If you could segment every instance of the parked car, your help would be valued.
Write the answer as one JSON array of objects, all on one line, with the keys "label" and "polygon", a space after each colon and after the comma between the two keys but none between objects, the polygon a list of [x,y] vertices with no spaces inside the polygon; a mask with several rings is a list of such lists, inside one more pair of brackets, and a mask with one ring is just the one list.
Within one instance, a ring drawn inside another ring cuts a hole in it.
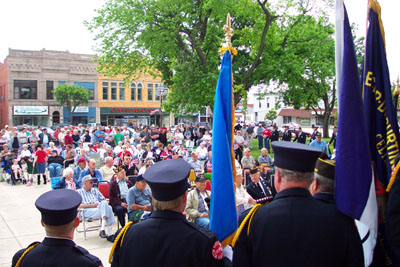
[{"label": "parked car", "polygon": [[[280,129],[279,127],[280,132],[280,136],[281,138],[285,129],[283,128],[286,127],[286,125],[291,132],[293,137],[295,137],[299,132],[299,127],[301,127],[300,124],[294,123],[290,123],[288,124],[282,124]],[[312,134],[307,132],[303,130],[303,132],[308,136],[306,137],[311,137],[312,135]]]},{"label": "parked car", "polygon": [[70,124],[68,123],[57,123],[59,124],[54,124],[50,127],[52,130],[56,130],[56,127],[58,127],[62,128],[66,126],[70,127]]}]

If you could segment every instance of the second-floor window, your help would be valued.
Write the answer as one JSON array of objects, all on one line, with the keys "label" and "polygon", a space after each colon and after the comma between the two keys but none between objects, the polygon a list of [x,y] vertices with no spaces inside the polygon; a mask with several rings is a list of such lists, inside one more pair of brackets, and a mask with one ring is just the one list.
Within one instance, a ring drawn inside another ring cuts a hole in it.
[{"label": "second-floor window", "polygon": [[102,99],[104,100],[108,100],[108,82],[103,82],[102,85]]},{"label": "second-floor window", "polygon": [[112,82],[111,85],[111,100],[117,100],[117,84],[116,82]]},{"label": "second-floor window", "polygon": [[14,80],[14,99],[37,99],[37,80]]},{"label": "second-floor window", "polygon": [[154,88],[154,84],[150,83],[148,83],[148,101],[153,101],[153,94]]},{"label": "second-floor window", "polygon": [[141,83],[140,82],[137,86],[137,101],[142,101],[142,87],[143,87]]},{"label": "second-floor window", "polygon": [[53,92],[54,88],[54,81],[46,81],[46,99],[51,100],[55,99],[54,98]]},{"label": "second-floor window", "polygon": [[125,100],[125,87],[124,83],[119,83],[119,100]]},{"label": "second-floor window", "polygon": [[136,85],[137,84],[133,83],[131,85],[131,100],[134,101],[136,100]]}]

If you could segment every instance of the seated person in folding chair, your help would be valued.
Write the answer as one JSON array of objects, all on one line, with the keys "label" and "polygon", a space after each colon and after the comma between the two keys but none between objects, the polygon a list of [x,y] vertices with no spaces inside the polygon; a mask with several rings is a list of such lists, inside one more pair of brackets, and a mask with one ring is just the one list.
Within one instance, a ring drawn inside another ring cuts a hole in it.
[{"label": "seated person in folding chair", "polygon": [[88,168],[80,172],[80,181],[83,185],[83,181],[82,180],[84,176],[89,175],[93,178],[94,182],[94,186],[95,184],[97,187],[97,183],[100,181],[104,181],[103,177],[101,173],[97,168],[96,170],[96,160],[94,159],[90,159],[88,162]]},{"label": "seated person in folding chair", "polygon": [[57,150],[53,150],[51,154],[52,155],[48,157],[48,162],[47,160],[50,178],[59,177],[61,176],[64,162],[64,158],[62,156],[58,155]]},{"label": "seated person in folding chair", "polygon": [[133,176],[137,175],[139,171],[137,167],[132,161],[132,157],[128,154],[127,154],[124,159],[123,162],[122,167],[125,171],[126,172],[126,176]]},{"label": "seated person in folding chair", "polygon": [[74,174],[74,170],[70,167],[66,167],[68,168],[64,169],[63,176],[54,186],[54,189],[69,189],[75,191],[77,190],[76,185],[73,178]]},{"label": "seated person in folding chair", "polygon": [[128,208],[128,213],[129,221],[133,221],[136,222],[143,218],[146,215],[150,213],[151,209],[151,193],[147,186],[147,184],[144,180],[142,175],[138,175],[136,178],[136,182],[133,187],[129,189],[128,194],[127,200]]},{"label": "seated person in folding chair", "polygon": [[109,192],[109,204],[113,209],[113,210],[117,215],[120,223],[123,228],[125,225],[125,214],[127,211],[128,206],[127,201],[128,190],[133,186],[132,182],[127,179],[125,171],[123,167],[120,165],[114,170],[116,179],[112,179],[110,183]]},{"label": "seated person in folding chair", "polygon": [[[113,234],[111,225],[115,223],[115,219],[114,214],[112,208],[108,204],[104,196],[97,190],[93,188],[93,179],[91,175],[87,175],[82,178],[83,187],[76,191],[82,196],[82,202],[79,208],[84,209],[83,212],[84,217],[90,219],[102,219],[101,223],[101,227],[99,235],[100,237],[105,238],[110,241],[112,238]],[[105,228],[107,225],[107,233],[106,235]]]},{"label": "seated person in folding chair", "polygon": [[112,157],[107,156],[106,158],[105,156],[105,165],[100,168],[99,170],[104,180],[109,181],[111,181],[115,173],[115,170],[114,161]]},{"label": "seated person in folding chair", "polygon": [[73,164],[75,160],[76,154],[75,150],[71,144],[69,144],[66,146],[65,155],[65,159],[64,164],[66,169],[70,164]]}]

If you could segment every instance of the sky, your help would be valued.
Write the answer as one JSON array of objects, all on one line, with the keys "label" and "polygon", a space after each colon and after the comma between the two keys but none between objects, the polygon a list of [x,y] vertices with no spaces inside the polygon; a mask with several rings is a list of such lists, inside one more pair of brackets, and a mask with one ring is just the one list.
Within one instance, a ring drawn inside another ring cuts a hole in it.
[{"label": "sky", "polygon": [[[41,50],[41,49],[67,51],[74,53],[95,54],[94,48],[95,42],[93,41],[94,35],[90,33],[84,25],[82,21],[88,21],[96,15],[95,9],[101,8],[105,0],[0,0],[0,9],[2,13],[0,17],[1,32],[0,45],[0,62],[4,61],[8,54],[8,49]],[[396,80],[400,72],[400,49],[398,49],[400,42],[400,35],[398,29],[398,12],[400,9],[400,1],[396,0],[379,0],[382,8],[382,20],[385,28],[387,59],[389,65],[390,77],[392,81]],[[365,36],[366,28],[367,0],[345,0],[346,5],[350,22],[358,24],[358,36]],[[331,10],[330,14],[336,14]],[[334,17],[330,21],[335,22]]]}]

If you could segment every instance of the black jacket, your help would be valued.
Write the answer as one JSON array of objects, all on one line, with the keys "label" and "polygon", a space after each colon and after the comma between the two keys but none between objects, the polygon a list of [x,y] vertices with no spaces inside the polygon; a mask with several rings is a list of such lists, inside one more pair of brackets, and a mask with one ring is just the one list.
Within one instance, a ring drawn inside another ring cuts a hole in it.
[{"label": "black jacket", "polygon": [[304,144],[306,143],[307,135],[307,134],[303,132],[299,132],[296,136],[294,140],[292,141],[294,142],[298,141],[296,142]]},{"label": "black jacket", "polygon": [[274,141],[278,141],[279,139],[279,131],[277,128],[275,131],[274,129],[271,133],[270,141],[272,142]]},{"label": "black jacket", "polygon": [[333,147],[336,148],[336,143],[337,133],[333,132],[330,140],[328,144],[328,146],[332,143],[333,143]]},{"label": "black jacket", "polygon": [[[262,186],[263,187],[264,191],[258,187],[256,184],[251,181],[247,186],[246,189],[252,198],[256,200],[259,199],[266,197],[273,196],[274,194],[272,187],[268,182],[263,179],[260,178],[260,182]],[[264,192],[265,190],[266,194],[264,194]]]},{"label": "black jacket", "polygon": [[53,156],[49,156],[48,159],[47,163],[48,163],[49,166],[52,163],[57,163],[63,165],[64,163],[64,158],[62,156],[58,155],[54,156],[53,158]]},{"label": "black jacket", "polygon": [[289,130],[288,130],[284,132],[282,137],[282,141],[289,141],[290,143],[292,136],[291,131]]},{"label": "black jacket", "polygon": [[[91,255],[88,251],[83,248],[78,246],[71,240],[66,239],[50,238],[46,237],[43,242],[34,248],[26,254],[20,266],[22,267],[27,266],[43,267],[46,266],[64,266],[68,267],[72,266],[93,267],[103,266],[101,260],[95,256]],[[18,260],[26,249],[22,249],[15,254],[12,260],[12,266],[15,266]]]},{"label": "black jacket", "polygon": [[111,267],[122,266],[172,266],[176,267],[183,266],[224,266],[224,260],[216,260],[213,256],[213,247],[215,246],[217,239],[215,234],[195,224],[188,222],[183,214],[172,211],[154,211],[149,219],[135,224],[128,229],[121,246],[117,248],[114,254]]},{"label": "black jacket", "polygon": [[242,232],[234,248],[233,261],[233,266],[272,266],[287,267],[300,266],[309,267],[313,266],[318,267],[322,266],[326,267],[349,266],[353,267],[364,266],[363,248],[353,219],[346,216],[337,211],[335,205],[328,205],[313,198],[307,190],[302,188],[292,188],[281,191],[277,194],[272,202],[263,206],[256,211],[250,225],[249,235],[247,235],[247,225]]}]

